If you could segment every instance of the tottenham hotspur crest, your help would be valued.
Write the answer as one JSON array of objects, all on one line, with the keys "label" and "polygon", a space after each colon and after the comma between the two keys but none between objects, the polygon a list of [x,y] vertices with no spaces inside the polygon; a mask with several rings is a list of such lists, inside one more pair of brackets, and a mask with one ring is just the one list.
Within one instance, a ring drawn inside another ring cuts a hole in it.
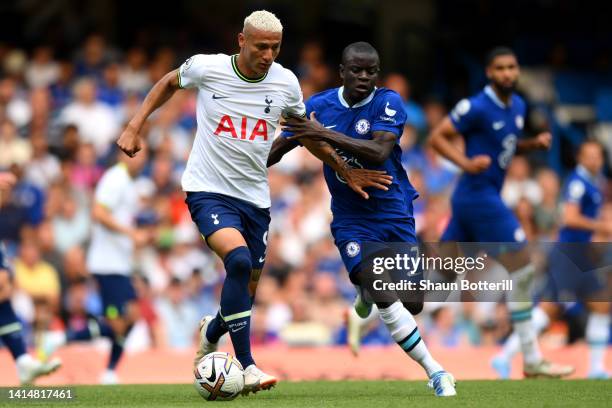
[{"label": "tottenham hotspur crest", "polygon": [[267,105],[265,109],[264,108],[265,113],[270,113],[271,108],[270,105],[271,105],[273,101],[270,97],[266,95],[265,100],[264,100],[266,104]]},{"label": "tottenham hotspur crest", "polygon": [[361,135],[367,134],[370,129],[370,124],[368,120],[366,119],[360,119],[355,125],[355,130]]}]

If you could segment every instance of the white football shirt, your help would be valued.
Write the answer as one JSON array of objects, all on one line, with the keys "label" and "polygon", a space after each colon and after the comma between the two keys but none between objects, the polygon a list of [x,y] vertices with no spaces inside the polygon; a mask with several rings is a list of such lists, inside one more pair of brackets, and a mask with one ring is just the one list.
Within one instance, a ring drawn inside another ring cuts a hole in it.
[{"label": "white football shirt", "polygon": [[[131,238],[126,235],[109,229],[98,223],[93,223],[91,241],[87,256],[87,266],[90,273],[99,274],[115,274],[130,275],[134,267],[134,247]],[[129,174],[126,166],[119,162],[105,172],[96,187],[94,200],[108,209],[116,221],[125,226],[133,226],[139,207],[139,200],[135,182]]]},{"label": "white football shirt", "polygon": [[181,88],[198,88],[196,112],[197,116],[197,132],[182,179],[183,190],[189,192],[203,191],[223,194],[247,201],[260,208],[270,208],[269,188],[266,163],[276,130],[282,113],[306,114],[298,81],[293,72],[274,62],[266,75],[257,79],[246,78],[237,68],[237,55],[230,56],[223,54],[209,55],[199,54],[191,57],[179,68],[179,84]]}]

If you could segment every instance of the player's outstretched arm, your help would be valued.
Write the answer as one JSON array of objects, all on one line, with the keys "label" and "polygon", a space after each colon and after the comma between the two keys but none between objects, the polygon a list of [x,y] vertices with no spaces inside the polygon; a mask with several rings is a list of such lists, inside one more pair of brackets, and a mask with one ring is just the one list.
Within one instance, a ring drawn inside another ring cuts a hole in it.
[{"label": "player's outstretched arm", "polygon": [[432,130],[428,141],[437,152],[445,158],[451,161],[466,172],[473,174],[477,174],[486,170],[491,165],[491,158],[486,155],[479,155],[469,158],[455,146],[452,142],[456,138],[461,136],[456,130],[448,116],[441,123]]},{"label": "player's outstretched arm", "polygon": [[268,158],[267,163],[267,167],[270,167],[277,163],[281,160],[283,156],[297,146],[296,144],[288,140],[284,137],[278,136],[274,141],[271,148]]},{"label": "player's outstretched arm", "polygon": [[299,139],[302,143],[307,139],[324,141],[335,147],[343,150],[364,161],[377,165],[382,165],[391,153],[396,142],[397,136],[390,132],[373,132],[371,140],[354,139],[343,134],[324,127],[316,120],[315,112],[311,112],[310,120],[295,116],[288,118],[283,130],[290,132],[294,134],[290,139]]},{"label": "player's outstretched arm", "polygon": [[146,96],[141,106],[125,128],[117,142],[118,147],[129,156],[132,157],[141,149],[141,141],[140,132],[145,122],[152,112],[164,104],[174,93],[178,89],[180,89],[178,75],[178,70],[173,70],[162,77],[153,87]]},{"label": "player's outstretched arm", "polygon": [[547,150],[551,148],[552,142],[552,134],[549,132],[543,132],[532,138],[520,140],[517,143],[516,149],[517,153],[521,153],[533,150]]},{"label": "player's outstretched arm", "polygon": [[352,190],[359,194],[365,199],[369,199],[369,195],[364,190],[364,188],[372,187],[387,191],[388,185],[392,184],[392,176],[388,175],[383,171],[351,168],[346,162],[336,151],[328,142],[305,139],[301,141],[307,149],[316,157],[328,165],[344,179]]},{"label": "player's outstretched arm", "polygon": [[598,233],[608,234],[612,234],[612,225],[608,224],[603,221],[591,219],[582,215],[579,204],[571,202],[565,202],[563,206],[563,211],[562,218],[564,226],[571,228],[590,231]]},{"label": "player's outstretched arm", "polygon": [[148,234],[142,230],[128,227],[123,224],[114,218],[112,214],[102,203],[94,202],[92,209],[92,219],[112,231],[120,233],[130,237],[134,242],[138,246],[142,245],[148,241]]},{"label": "player's outstretched arm", "polygon": [[[365,199],[369,199],[369,195],[364,191],[364,188],[372,187],[384,190],[388,190],[388,185],[392,184],[393,177],[387,174],[383,171],[379,171],[363,169],[356,169],[352,168],[340,157],[332,146],[325,142],[305,139],[301,142],[313,155],[328,165],[342,177],[347,181],[347,185]],[[298,145],[284,137],[277,137],[273,143],[267,162],[267,168],[273,165],[281,160],[282,156]]]}]

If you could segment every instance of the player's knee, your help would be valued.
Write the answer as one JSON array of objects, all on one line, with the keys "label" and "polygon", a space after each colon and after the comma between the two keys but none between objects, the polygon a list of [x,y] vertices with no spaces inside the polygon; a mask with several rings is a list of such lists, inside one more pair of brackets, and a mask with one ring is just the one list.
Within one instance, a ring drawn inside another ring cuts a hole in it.
[{"label": "player's knee", "polygon": [[246,246],[241,246],[234,249],[228,253],[224,259],[224,263],[226,271],[228,275],[245,276],[250,277],[252,266],[251,256],[250,252]]},{"label": "player's knee", "polygon": [[412,315],[418,315],[423,309],[424,303],[422,302],[403,302],[404,308],[408,310]]},{"label": "player's knee", "polygon": [[587,303],[587,307],[591,312],[603,314],[608,314],[610,311],[610,303],[606,302],[590,301],[588,302]]},{"label": "player's knee", "polygon": [[0,302],[10,299],[12,288],[11,280],[8,271],[2,270],[0,268]]},{"label": "player's knee", "polygon": [[132,325],[139,320],[141,316],[139,304],[135,302],[129,302],[126,307],[125,315],[124,318],[126,326]]}]

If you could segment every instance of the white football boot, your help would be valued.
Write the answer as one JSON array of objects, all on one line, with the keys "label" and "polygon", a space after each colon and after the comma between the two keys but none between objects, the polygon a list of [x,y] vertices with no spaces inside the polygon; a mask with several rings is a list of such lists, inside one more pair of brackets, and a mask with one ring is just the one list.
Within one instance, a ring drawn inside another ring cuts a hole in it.
[{"label": "white football boot", "polygon": [[255,393],[261,390],[268,390],[275,386],[278,382],[277,378],[271,375],[265,373],[258,368],[254,364],[250,364],[244,371],[244,387],[241,395],[247,395],[251,392]]},{"label": "white football boot", "polygon": [[525,364],[523,370],[524,376],[527,378],[559,378],[571,375],[575,370],[574,366],[566,365],[556,364],[549,362],[545,360],[541,360],[541,361],[535,364]]},{"label": "white football boot", "polygon": [[434,390],[436,396],[443,397],[448,397],[457,395],[455,387],[455,380],[453,376],[449,373],[445,371],[438,371],[432,375],[428,383],[428,387]]},{"label": "white football boot", "polygon": [[22,385],[30,384],[37,378],[51,373],[61,367],[61,361],[56,358],[46,362],[42,362],[34,358],[28,354],[25,354],[17,358],[16,363],[19,380]]},{"label": "white football boot", "polygon": [[200,320],[199,330],[200,338],[199,343],[199,347],[196,353],[196,356],[194,360],[194,369],[200,360],[206,355],[217,351],[218,347],[218,343],[213,343],[209,341],[206,335],[207,329],[210,322],[215,318],[212,316],[205,316]]},{"label": "white football boot", "polygon": [[114,385],[119,384],[119,379],[115,371],[114,370],[106,369],[102,375],[100,377],[100,384],[105,385]]}]

